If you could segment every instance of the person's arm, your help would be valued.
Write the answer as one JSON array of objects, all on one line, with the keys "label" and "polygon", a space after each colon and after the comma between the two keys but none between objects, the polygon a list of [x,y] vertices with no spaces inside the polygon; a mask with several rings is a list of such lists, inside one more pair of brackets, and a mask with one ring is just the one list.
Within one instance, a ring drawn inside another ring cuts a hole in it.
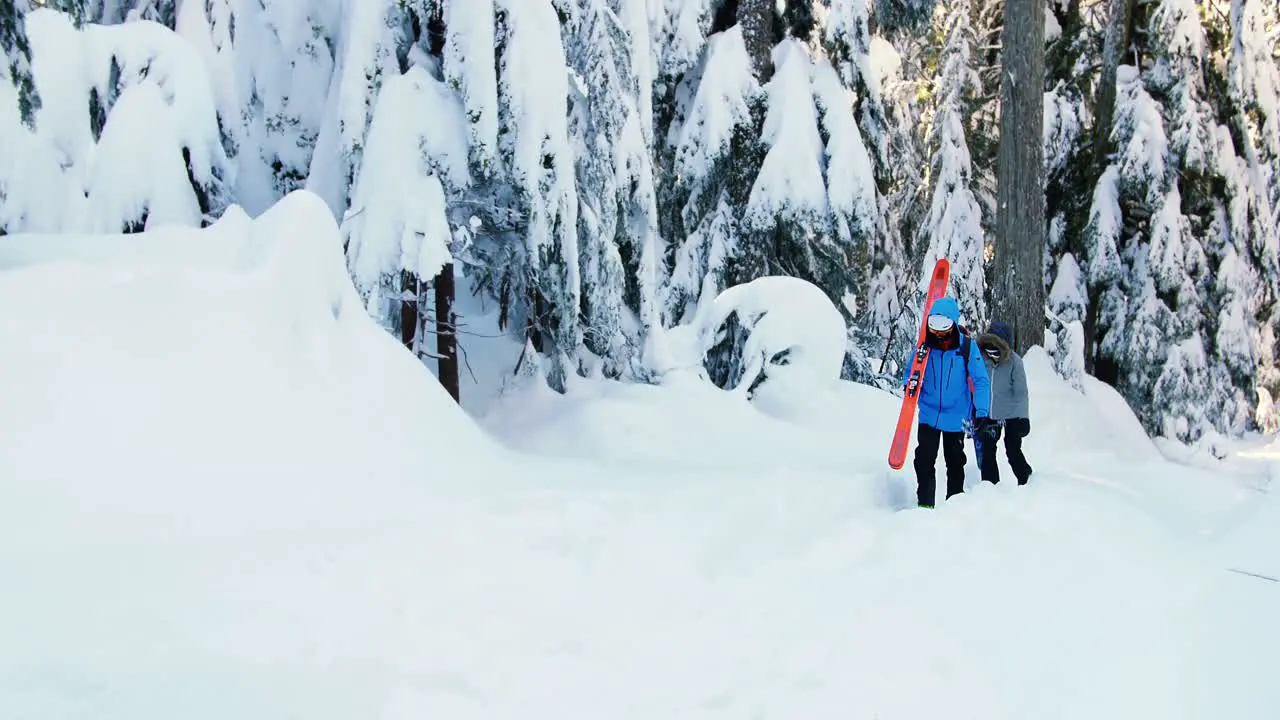
[{"label": "person's arm", "polygon": [[973,383],[973,394],[974,416],[980,418],[989,417],[990,413],[991,387],[990,382],[982,352],[971,345],[968,364],[970,377]]},{"label": "person's arm", "polygon": [[1029,394],[1026,376],[1023,361],[1019,355],[1013,355],[1014,364],[1011,375],[1013,396],[1018,402],[1016,403],[1027,407],[1029,416]]}]

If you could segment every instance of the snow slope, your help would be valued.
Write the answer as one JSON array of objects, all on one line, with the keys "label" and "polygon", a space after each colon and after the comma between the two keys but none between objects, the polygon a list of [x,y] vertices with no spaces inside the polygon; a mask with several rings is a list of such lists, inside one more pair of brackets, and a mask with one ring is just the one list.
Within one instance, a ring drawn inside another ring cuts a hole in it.
[{"label": "snow slope", "polygon": [[1216,474],[1168,463],[1103,387],[1078,396],[1051,375],[1044,356],[1027,358],[1038,416],[1028,449],[1038,475],[1030,487],[979,488],[930,512],[906,510],[910,477],[883,470],[895,399],[845,382],[790,408],[776,398],[765,411],[683,375],[660,387],[581,382],[563,397],[528,389],[493,402],[479,425],[458,410],[428,374],[365,314],[345,273],[338,232],[319,197],[299,191],[255,221],[234,212],[208,231],[162,230],[131,237],[0,238],[0,591],[0,717],[6,718],[881,718],[1266,718],[1278,699],[1268,673],[1278,662],[1276,584],[1226,568],[1273,574],[1279,512],[1263,476],[1271,458],[1240,458]]}]

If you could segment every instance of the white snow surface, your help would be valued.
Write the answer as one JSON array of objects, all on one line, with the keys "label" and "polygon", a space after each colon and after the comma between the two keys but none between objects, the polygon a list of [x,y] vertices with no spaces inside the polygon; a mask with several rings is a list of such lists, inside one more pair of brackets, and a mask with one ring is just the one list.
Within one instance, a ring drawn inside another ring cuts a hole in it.
[{"label": "white snow surface", "polygon": [[658,386],[575,380],[563,396],[535,388],[500,399],[477,423],[461,412],[417,361],[367,315],[345,271],[338,231],[323,199],[297,191],[254,221],[235,207],[208,230],[164,229],[131,236],[9,236],[0,239],[0,716],[19,718],[695,718],[1220,718],[1269,719],[1280,700],[1273,674],[1280,658],[1280,557],[1280,507],[1271,480],[1280,445],[1257,440],[1220,462],[1197,456],[1174,463],[1148,439],[1117,393],[1087,377],[1081,394],[1055,376],[1043,351],[1028,354],[1034,432],[1025,443],[1036,473],[1028,487],[979,487],[970,461],[969,492],[930,511],[908,509],[915,490],[909,472],[887,472],[884,459],[899,401],[885,392],[832,379],[815,399],[763,408],[683,373]]}]

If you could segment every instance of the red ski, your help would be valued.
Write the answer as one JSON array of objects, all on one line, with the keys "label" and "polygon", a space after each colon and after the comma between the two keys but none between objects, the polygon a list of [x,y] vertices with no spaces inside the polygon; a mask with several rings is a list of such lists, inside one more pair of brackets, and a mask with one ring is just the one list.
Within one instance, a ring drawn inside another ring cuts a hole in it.
[{"label": "red ski", "polygon": [[928,351],[925,345],[928,318],[935,301],[946,295],[949,281],[949,261],[945,258],[941,258],[936,263],[925,300],[920,330],[915,352],[889,454],[889,466],[896,470],[901,469],[905,462],[917,407],[920,387],[924,377],[928,355]]}]

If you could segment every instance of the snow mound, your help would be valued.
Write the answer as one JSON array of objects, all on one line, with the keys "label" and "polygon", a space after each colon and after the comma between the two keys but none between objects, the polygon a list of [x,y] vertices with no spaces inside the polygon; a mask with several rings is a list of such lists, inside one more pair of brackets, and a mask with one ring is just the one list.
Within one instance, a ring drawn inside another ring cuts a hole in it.
[{"label": "snow mound", "polygon": [[191,536],[239,535],[385,521],[389,496],[412,506],[418,485],[432,481],[431,459],[456,453],[494,456],[493,446],[426,371],[366,314],[346,272],[338,230],[322,199],[299,190],[252,222],[238,209],[207,230],[175,229],[125,236],[11,236],[0,241],[0,303],[8,309],[0,326],[0,466],[0,547],[29,550],[46,544],[172,541]]},{"label": "snow mound", "polygon": [[695,322],[703,356],[727,341],[736,349],[739,340],[731,336],[739,332],[744,333],[739,356],[735,358],[727,380],[733,391],[741,395],[755,397],[758,389],[770,385],[769,394],[792,394],[809,395],[839,378],[844,359],[846,327],[842,316],[822,290],[808,281],[786,276],[768,276],[726,289],[708,305],[700,309]]}]

